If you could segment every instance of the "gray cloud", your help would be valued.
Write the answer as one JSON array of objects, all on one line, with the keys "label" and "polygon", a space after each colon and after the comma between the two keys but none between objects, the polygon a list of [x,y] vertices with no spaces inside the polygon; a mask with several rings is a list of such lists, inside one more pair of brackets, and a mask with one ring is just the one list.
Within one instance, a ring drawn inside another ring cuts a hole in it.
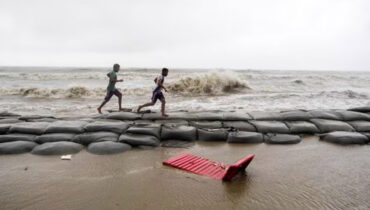
[{"label": "gray cloud", "polygon": [[159,67],[163,65],[172,67],[235,68],[341,70],[370,70],[370,61],[367,57],[370,52],[370,3],[365,0],[291,0],[277,1],[271,0],[251,1],[235,0],[231,1],[223,0],[197,0],[185,1],[167,0],[147,1],[139,0],[135,1],[93,0],[86,1],[10,0],[1,0],[0,5],[0,65],[73,65],[82,66],[109,65],[113,62],[121,62],[126,66],[138,66]]}]

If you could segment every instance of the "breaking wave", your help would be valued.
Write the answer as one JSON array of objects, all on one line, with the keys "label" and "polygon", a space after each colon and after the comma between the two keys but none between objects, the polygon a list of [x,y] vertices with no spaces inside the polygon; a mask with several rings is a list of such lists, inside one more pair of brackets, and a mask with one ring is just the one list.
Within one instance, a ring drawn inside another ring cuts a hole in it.
[{"label": "breaking wave", "polygon": [[167,85],[168,88],[171,92],[183,95],[215,95],[219,94],[237,92],[243,89],[250,89],[245,82],[238,78],[235,74],[236,73],[228,72],[214,71],[210,72],[189,76],[182,77],[182,78]]}]

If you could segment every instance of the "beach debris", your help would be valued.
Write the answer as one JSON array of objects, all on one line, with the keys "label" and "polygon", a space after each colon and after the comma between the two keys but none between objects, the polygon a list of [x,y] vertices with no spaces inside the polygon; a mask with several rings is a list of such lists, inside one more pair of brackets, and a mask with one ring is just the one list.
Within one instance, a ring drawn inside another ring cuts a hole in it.
[{"label": "beach debris", "polygon": [[201,175],[210,177],[216,179],[221,179],[224,181],[229,181],[236,175],[240,172],[244,171],[249,164],[254,158],[254,154],[248,155],[230,165],[220,162],[201,157],[187,153],[182,154],[178,155],[167,160],[163,162],[163,164]]},{"label": "beach debris", "polygon": [[71,160],[72,159],[72,155],[70,154],[68,155],[63,155],[61,156],[61,160]]}]

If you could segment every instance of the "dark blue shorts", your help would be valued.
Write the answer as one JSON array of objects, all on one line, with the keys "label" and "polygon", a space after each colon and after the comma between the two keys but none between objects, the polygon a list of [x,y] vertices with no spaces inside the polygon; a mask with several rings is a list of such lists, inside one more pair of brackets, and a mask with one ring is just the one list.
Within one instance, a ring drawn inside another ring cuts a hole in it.
[{"label": "dark blue shorts", "polygon": [[112,91],[107,90],[107,93],[105,97],[105,101],[109,101],[113,95],[116,95],[118,97],[122,96],[121,92],[117,89],[115,89]]},{"label": "dark blue shorts", "polygon": [[153,103],[157,103],[155,102],[159,99],[161,100],[166,98],[164,97],[163,93],[159,90],[155,91],[153,91],[152,100]]}]

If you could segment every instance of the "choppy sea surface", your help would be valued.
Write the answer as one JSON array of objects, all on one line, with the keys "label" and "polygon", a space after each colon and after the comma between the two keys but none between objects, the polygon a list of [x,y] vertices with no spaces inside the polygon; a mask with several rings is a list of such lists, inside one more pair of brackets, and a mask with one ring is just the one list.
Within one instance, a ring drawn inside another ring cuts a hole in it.
[{"label": "choppy sea surface", "polygon": [[[221,70],[171,69],[164,85],[170,90],[165,94],[167,103],[167,109],[171,111],[180,110],[192,110],[196,111],[209,110],[277,110],[302,109],[342,109],[359,106],[370,106],[370,72],[302,71],[254,70]],[[0,110],[14,112],[22,114],[47,114],[60,116],[74,114],[93,114],[105,96],[108,79],[106,75],[112,69],[108,68],[35,67],[0,67]],[[123,93],[123,107],[130,108],[135,108],[140,104],[149,102],[155,85],[153,79],[160,74],[160,69],[145,69],[135,68],[123,69],[118,74],[118,79],[123,79],[124,83],[117,83],[116,87]],[[103,110],[118,108],[117,98],[113,98]],[[159,111],[160,107],[157,103],[151,110]]]}]

